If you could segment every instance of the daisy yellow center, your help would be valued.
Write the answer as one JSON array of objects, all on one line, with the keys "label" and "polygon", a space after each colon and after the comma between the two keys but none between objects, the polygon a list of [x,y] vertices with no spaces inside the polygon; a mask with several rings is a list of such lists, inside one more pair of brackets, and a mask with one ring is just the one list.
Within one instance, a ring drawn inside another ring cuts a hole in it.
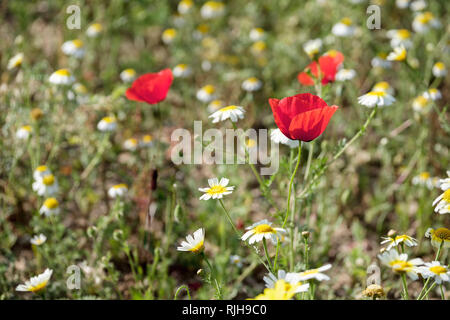
[{"label": "daisy yellow center", "polygon": [[[421,107],[423,107],[427,105],[428,101],[424,96],[420,96],[416,98],[415,97],[415,101],[413,101]],[[424,179],[424,178],[421,174],[421,178]],[[429,178],[429,176],[426,178],[425,179]]]},{"label": "daisy yellow center", "polygon": [[373,96],[383,97],[385,96],[385,92],[381,91],[374,91],[367,93],[368,95]]},{"label": "daisy yellow center", "polygon": [[99,23],[95,23],[90,26],[96,31],[101,31],[102,29],[102,25]]},{"label": "daisy yellow center", "polygon": [[450,230],[446,228],[439,228],[434,231],[434,236],[440,240],[449,241],[450,241]]},{"label": "daisy yellow center", "polygon": [[447,272],[446,268],[445,268],[442,266],[432,266],[434,267],[430,267],[429,270],[435,274],[439,275]]},{"label": "daisy yellow center", "polygon": [[398,37],[402,39],[406,39],[410,37],[410,32],[406,29],[400,29],[402,30],[398,30],[397,35]]},{"label": "daisy yellow center", "polygon": [[43,165],[38,167],[37,168],[36,170],[40,172],[43,172],[47,170],[47,166]]},{"label": "daisy yellow center", "polygon": [[183,70],[184,70],[188,67],[187,66],[186,64],[179,64],[178,63],[177,68],[179,68]]},{"label": "daisy yellow center", "polygon": [[125,184],[117,184],[119,185],[114,185],[113,188],[116,189],[127,188],[127,185]]},{"label": "daisy yellow center", "polygon": [[437,69],[442,70],[446,67],[445,66],[442,62],[438,62],[434,65]]},{"label": "daisy yellow center", "polygon": [[260,225],[259,225],[254,228],[255,234],[271,233],[275,233],[275,231],[270,225],[266,224],[262,224]]},{"label": "daisy yellow center", "polygon": [[411,262],[400,260],[394,260],[389,263],[390,266],[395,268],[398,271],[404,271],[414,266],[410,263]]},{"label": "daisy yellow center", "polygon": [[207,6],[214,10],[219,10],[223,8],[224,4],[220,2],[214,1],[209,1],[204,5]]},{"label": "daisy yellow center", "polygon": [[32,127],[30,125],[26,125],[22,127],[22,129],[27,131],[30,132],[32,131]]},{"label": "daisy yellow center", "polygon": [[346,17],[347,18],[343,18],[341,21],[341,23],[346,24],[344,25],[350,26],[352,24],[352,20],[350,18]]},{"label": "daisy yellow center", "polygon": [[76,48],[80,48],[83,47],[83,42],[81,40],[77,39],[75,40],[72,41],[72,42]]},{"label": "daisy yellow center", "polygon": [[385,81],[377,83],[374,87],[375,90],[385,90],[389,89],[390,85],[386,82]]},{"label": "daisy yellow center", "polygon": [[430,173],[428,172],[423,172],[420,174],[420,178],[424,180],[428,179],[429,177],[430,179]]},{"label": "daisy yellow center", "polygon": [[450,189],[448,189],[444,192],[443,196],[443,200],[444,200],[449,203],[450,203]]},{"label": "daisy yellow center", "polygon": [[400,236],[396,236],[395,240],[400,241],[404,241],[409,239],[409,236],[405,235],[398,235]]},{"label": "daisy yellow center", "polygon": [[427,12],[423,14],[418,17],[418,21],[422,23],[422,24],[426,24],[430,22],[433,18],[433,15],[429,12]]},{"label": "daisy yellow center", "polygon": [[59,201],[54,198],[49,198],[45,200],[44,205],[46,207],[50,209],[54,209],[58,207],[59,205]]},{"label": "daisy yellow center", "polygon": [[29,291],[34,292],[40,291],[42,289],[47,285],[48,281],[47,279],[46,281],[44,281],[40,283],[35,286],[31,286],[29,287]]},{"label": "daisy yellow center", "polygon": [[53,185],[55,180],[54,176],[52,174],[45,176],[42,180],[44,184],[48,186],[51,185]]},{"label": "daisy yellow center", "polygon": [[205,24],[202,24],[197,27],[197,31],[198,31],[203,34],[207,33],[209,30],[209,26]]},{"label": "daisy yellow center", "polygon": [[246,80],[249,82],[252,83],[257,83],[258,81],[258,79],[254,77],[252,77]]},{"label": "daisy yellow center", "polygon": [[150,135],[146,135],[143,137],[143,141],[146,142],[151,142],[153,139],[154,138]]},{"label": "daisy yellow center", "polygon": [[238,107],[234,105],[230,105],[230,106],[225,107],[220,110],[222,112],[233,110],[236,110],[237,108]]},{"label": "daisy yellow center", "polygon": [[193,4],[192,0],[183,0],[179,3],[186,6],[191,7]]},{"label": "daisy yellow center", "polygon": [[246,142],[246,146],[250,148],[250,147],[254,147],[256,145],[256,141],[253,139],[248,139]]},{"label": "daisy yellow center", "polygon": [[438,91],[436,88],[431,88],[433,89],[429,89],[429,93],[431,94],[435,94],[439,92]]},{"label": "daisy yellow center", "polygon": [[70,71],[66,69],[59,69],[61,70],[57,70],[55,73],[60,76],[62,76],[69,77],[70,75]]},{"label": "daisy yellow center", "polygon": [[130,69],[125,69],[124,72],[129,75],[134,75],[136,73],[134,69],[128,68]]},{"label": "daisy yellow center", "polygon": [[107,123],[111,123],[115,122],[115,118],[111,117],[104,117],[102,120]]},{"label": "daisy yellow center", "polygon": [[173,38],[176,34],[176,30],[172,28],[171,29],[167,29],[165,30],[163,35],[166,37]]},{"label": "daisy yellow center", "polygon": [[188,250],[195,253],[201,250],[203,246],[204,242],[204,240],[201,241],[193,247],[190,249]]},{"label": "daisy yellow center", "polygon": [[213,186],[206,192],[211,195],[217,194],[221,194],[227,191],[225,187],[221,185],[216,185],[214,186]]},{"label": "daisy yellow center", "polygon": [[261,28],[260,27],[253,29],[254,31],[260,34],[263,34],[264,32],[265,31]]},{"label": "daisy yellow center", "polygon": [[215,92],[215,90],[214,86],[210,85],[207,85],[205,86],[201,89],[207,93],[207,94],[211,94]]},{"label": "daisy yellow center", "polygon": [[262,41],[258,41],[253,44],[253,49],[257,51],[262,51],[266,49],[266,45],[265,42]]}]

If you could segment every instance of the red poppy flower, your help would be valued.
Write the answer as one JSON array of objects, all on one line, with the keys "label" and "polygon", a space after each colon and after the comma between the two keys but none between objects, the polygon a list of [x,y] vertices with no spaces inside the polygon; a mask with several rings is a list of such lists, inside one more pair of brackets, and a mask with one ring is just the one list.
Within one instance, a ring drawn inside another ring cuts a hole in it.
[{"label": "red poppy flower", "polygon": [[321,135],[326,128],[331,118],[338,107],[334,105],[329,107],[326,102],[319,97],[308,93],[303,93],[291,97],[287,97],[280,100],[276,99],[268,99],[273,112],[275,123],[284,135],[293,140],[311,141]]},{"label": "red poppy flower", "polygon": [[151,73],[145,74],[136,79],[133,83],[131,87],[127,89],[126,93],[126,97],[130,100],[136,101],[145,102],[149,104],[155,104],[165,99],[168,92],[170,88],[173,78],[172,71],[169,69],[165,69],[161,71],[156,73]]},{"label": "red poppy flower", "polygon": [[[339,65],[343,62],[344,58],[343,54],[338,51],[332,50],[318,59],[320,69],[321,73],[321,81],[323,85],[324,85],[335,80],[335,76],[338,70]],[[306,86],[310,86],[314,85],[314,81],[311,75],[316,78],[320,77],[319,76],[317,63],[318,62],[314,61],[306,67],[304,71],[298,74],[298,80],[301,84]]]}]

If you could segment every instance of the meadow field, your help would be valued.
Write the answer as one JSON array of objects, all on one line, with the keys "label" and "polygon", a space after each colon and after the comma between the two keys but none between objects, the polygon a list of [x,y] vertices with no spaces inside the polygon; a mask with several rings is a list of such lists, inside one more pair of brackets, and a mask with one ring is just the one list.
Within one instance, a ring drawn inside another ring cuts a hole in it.
[{"label": "meadow field", "polygon": [[47,1],[3,0],[0,9],[0,300],[23,299],[175,299],[179,300],[252,299],[300,300],[327,299],[449,299],[450,197],[450,124],[449,120],[450,2],[446,0],[273,0],[243,1],[173,0]]}]

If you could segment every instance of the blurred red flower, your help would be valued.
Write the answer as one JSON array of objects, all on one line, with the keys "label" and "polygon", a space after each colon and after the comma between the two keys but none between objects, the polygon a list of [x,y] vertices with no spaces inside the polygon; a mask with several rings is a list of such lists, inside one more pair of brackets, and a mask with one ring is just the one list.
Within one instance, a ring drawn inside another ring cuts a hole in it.
[{"label": "blurred red flower", "polygon": [[318,96],[308,93],[305,93],[281,99],[268,99],[273,112],[275,123],[284,135],[293,140],[299,140],[307,142],[313,140],[322,134],[334,113],[338,108],[336,105],[328,106],[327,103]]},{"label": "blurred red flower", "polygon": [[[343,62],[344,58],[343,54],[338,51],[332,50],[327,53],[319,58],[318,61],[321,72],[321,81],[323,85],[324,85],[335,80],[335,76],[338,70],[339,65]],[[299,82],[303,85],[308,86],[314,85],[314,80],[311,75],[317,79],[318,79],[319,75],[318,70],[317,63],[318,62],[314,61],[308,65],[303,72],[299,73],[297,77]]]},{"label": "blurred red flower", "polygon": [[173,80],[173,77],[171,69],[165,69],[155,73],[151,73],[145,74],[136,79],[132,84],[130,88],[127,89],[126,93],[126,97],[130,100],[136,101],[145,102],[149,104],[155,104],[165,99]]}]

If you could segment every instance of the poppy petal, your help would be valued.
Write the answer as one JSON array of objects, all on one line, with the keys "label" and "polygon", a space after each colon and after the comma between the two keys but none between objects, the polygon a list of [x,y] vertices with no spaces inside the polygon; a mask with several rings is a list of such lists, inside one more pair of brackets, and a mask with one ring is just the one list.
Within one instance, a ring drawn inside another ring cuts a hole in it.
[{"label": "poppy petal", "polygon": [[334,113],[338,108],[337,106],[326,107],[313,109],[302,113],[295,116],[292,120],[289,127],[289,133],[288,137],[295,140],[308,141],[314,140],[316,138],[321,135],[326,128],[330,120]]}]

